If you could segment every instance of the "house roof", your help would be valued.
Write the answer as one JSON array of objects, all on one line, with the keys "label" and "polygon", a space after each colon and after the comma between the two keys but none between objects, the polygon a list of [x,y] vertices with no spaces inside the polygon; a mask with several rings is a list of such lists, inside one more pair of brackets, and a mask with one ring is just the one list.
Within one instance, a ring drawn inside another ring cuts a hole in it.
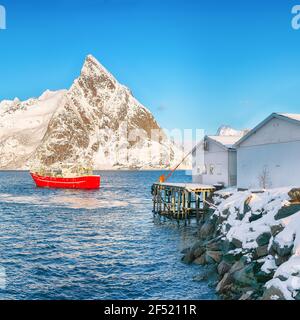
[{"label": "house roof", "polygon": [[244,136],[239,140],[235,143],[234,147],[237,147],[251,136],[267,123],[274,118],[275,118],[291,122],[291,123],[295,123],[299,125],[300,125],[300,114],[279,113],[278,113],[273,113],[261,122],[255,127],[251,130]]},{"label": "house roof", "polygon": [[234,148],[235,143],[239,140],[241,139],[242,135],[237,135],[239,136],[206,136],[207,138],[216,142],[223,147],[228,148],[226,149]]},{"label": "house roof", "polygon": [[234,146],[237,141],[242,137],[242,135],[236,136],[216,136],[218,135],[212,136],[207,136],[209,135],[205,136],[203,140],[202,140],[193,148],[192,152],[193,152],[197,149],[200,144],[202,144],[204,139],[208,139],[214,141],[212,142],[216,143],[224,149],[232,149],[236,148]]}]

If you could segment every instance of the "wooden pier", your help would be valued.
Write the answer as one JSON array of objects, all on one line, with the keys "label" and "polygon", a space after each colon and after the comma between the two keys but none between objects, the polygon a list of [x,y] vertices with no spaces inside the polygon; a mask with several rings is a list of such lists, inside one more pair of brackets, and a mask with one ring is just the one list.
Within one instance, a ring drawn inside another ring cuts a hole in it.
[{"label": "wooden pier", "polygon": [[198,218],[209,209],[209,205],[207,201],[211,198],[212,194],[215,190],[214,186],[189,183],[156,183],[152,185],[153,205],[153,213],[172,218],[179,219],[188,219],[194,217]]}]

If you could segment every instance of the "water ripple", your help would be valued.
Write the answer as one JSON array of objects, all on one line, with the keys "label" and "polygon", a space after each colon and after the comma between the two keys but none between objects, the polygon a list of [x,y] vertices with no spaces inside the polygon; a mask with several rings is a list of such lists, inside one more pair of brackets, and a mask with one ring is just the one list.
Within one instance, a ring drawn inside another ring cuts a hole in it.
[{"label": "water ripple", "polygon": [[[160,173],[147,171],[148,172],[102,172],[102,189],[94,191],[36,189],[27,172],[0,172],[0,265],[6,269],[6,289],[0,289],[0,298],[5,299],[211,299],[216,297],[206,283],[192,281],[193,277],[201,271],[200,267],[183,265],[180,261],[180,251],[194,241],[193,234],[195,230],[193,226],[179,226],[175,223],[154,221],[151,212],[150,186]],[[179,180],[188,179],[180,171],[175,179]]]}]

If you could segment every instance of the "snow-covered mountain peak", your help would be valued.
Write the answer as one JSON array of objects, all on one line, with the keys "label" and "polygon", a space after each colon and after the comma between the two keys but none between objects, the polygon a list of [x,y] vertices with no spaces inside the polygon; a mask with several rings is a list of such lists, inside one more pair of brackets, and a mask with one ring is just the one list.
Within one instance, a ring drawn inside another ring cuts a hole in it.
[{"label": "snow-covered mountain peak", "polygon": [[[64,100],[54,114],[49,123],[47,131],[41,144],[37,149],[33,159],[36,166],[56,166],[60,163],[74,163],[83,162],[92,163],[96,169],[128,168],[161,168],[176,164],[182,159],[182,150],[169,141],[154,118],[150,111],[135,99],[128,88],[118,82],[110,72],[97,61],[93,56],[89,55],[85,60],[80,74],[66,94]],[[160,139],[153,138],[152,132],[160,131]],[[170,154],[162,159],[161,154]]]},{"label": "snow-covered mountain peak", "polygon": [[218,129],[217,134],[219,136],[244,136],[247,131],[248,130],[238,130],[234,129],[231,127],[227,125],[223,125]]},{"label": "snow-covered mountain peak", "polygon": [[23,102],[17,101],[0,102],[0,151],[3,156],[0,160],[0,168],[15,169],[33,167],[56,167],[63,163],[80,163],[92,165],[97,169],[132,168],[142,168],[146,169],[155,168],[160,169],[175,165],[183,158],[182,150],[167,138],[149,110],[134,98],[130,90],[116,80],[112,74],[90,54],[85,60],[80,75],[74,82],[69,90],[53,91],[47,90],[38,98],[33,98]]},{"label": "snow-covered mountain peak", "polygon": [[116,80],[112,74],[93,56],[92,55],[88,55],[85,60],[81,71],[81,77],[96,77],[95,81],[98,78],[105,78],[110,79],[113,83],[114,81],[115,84]]}]

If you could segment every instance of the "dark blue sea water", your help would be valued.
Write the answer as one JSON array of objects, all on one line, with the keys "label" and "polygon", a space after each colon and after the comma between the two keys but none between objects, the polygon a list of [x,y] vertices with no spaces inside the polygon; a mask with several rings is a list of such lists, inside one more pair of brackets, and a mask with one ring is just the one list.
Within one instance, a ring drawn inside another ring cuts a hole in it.
[{"label": "dark blue sea water", "polygon": [[[153,220],[150,187],[160,174],[159,172],[101,172],[102,184],[100,190],[93,191],[37,189],[27,172],[0,172],[0,278],[0,299],[214,299],[214,290],[209,288],[207,283],[192,281],[201,270],[199,266],[187,266],[181,263],[181,251],[194,241],[195,225],[186,226],[182,225],[178,226],[176,222],[161,222]],[[174,181],[187,181],[191,178],[181,171],[176,173]]]}]

